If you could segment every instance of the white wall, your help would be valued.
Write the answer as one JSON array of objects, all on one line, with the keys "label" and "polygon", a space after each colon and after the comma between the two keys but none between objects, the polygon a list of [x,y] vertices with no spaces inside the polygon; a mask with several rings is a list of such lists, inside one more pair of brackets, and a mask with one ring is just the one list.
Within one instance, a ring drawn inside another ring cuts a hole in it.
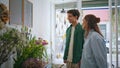
[{"label": "white wall", "polygon": [[[33,36],[40,37],[41,37],[47,40],[50,40],[50,24],[51,26],[50,22],[51,24],[50,15],[50,11],[51,13],[50,9],[51,11],[50,4],[50,0],[28,0],[31,1],[33,4],[33,25],[32,32]],[[8,6],[9,9],[9,0],[0,0],[0,3],[3,3]]]},{"label": "white wall", "polygon": [[50,2],[46,0],[30,0],[33,4],[33,23],[32,34],[37,37],[41,37],[48,40],[50,39]]},{"label": "white wall", "polygon": [[[47,40],[50,41],[50,32],[51,26],[50,28],[51,24],[51,19],[50,21],[51,17],[50,14],[51,16],[50,12],[51,14],[51,6],[50,8],[51,5],[50,0],[28,0],[31,1],[33,4],[33,25],[32,32],[33,36],[39,37],[43,37],[42,38]],[[9,9],[9,0],[0,0],[0,3],[3,3],[7,5]]]},{"label": "white wall", "polygon": [[48,40],[48,45],[47,46],[48,50],[47,48],[47,53],[48,53],[50,57],[51,53],[51,42],[50,44],[51,38],[51,28],[52,30],[51,23],[51,13],[50,15],[51,11],[51,2],[48,0],[28,0],[31,1],[33,4],[33,25],[32,32],[33,36],[40,37],[41,37],[46,40]]},{"label": "white wall", "polygon": [[[38,37],[36,38],[40,37],[46,40],[48,40],[49,45],[48,43],[47,47],[48,47],[47,51],[50,56],[51,52],[50,49],[51,51],[50,47],[51,48],[50,46],[51,34],[50,32],[52,28],[51,27],[52,23],[51,25],[51,13],[50,15],[51,11],[51,6],[50,8],[51,5],[50,0],[28,0],[31,1],[33,4],[33,27],[31,28],[32,32],[32,35]],[[9,7],[9,2],[8,2],[5,0],[0,0],[0,2],[4,3],[5,4]],[[4,68],[3,66],[2,68]]]}]

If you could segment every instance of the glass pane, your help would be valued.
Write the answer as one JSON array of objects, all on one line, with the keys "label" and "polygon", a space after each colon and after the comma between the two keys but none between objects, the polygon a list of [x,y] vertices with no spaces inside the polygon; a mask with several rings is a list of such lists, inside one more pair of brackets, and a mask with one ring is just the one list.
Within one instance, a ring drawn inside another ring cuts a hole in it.
[{"label": "glass pane", "polygon": [[66,33],[65,35],[66,31],[67,27],[68,28],[70,24],[67,19],[67,13],[61,13],[61,10],[63,9],[56,9],[56,16],[55,29],[55,50],[54,48],[55,53],[54,51],[53,62],[55,64],[64,64],[63,61],[63,57],[65,46],[65,37]]},{"label": "glass pane", "polygon": [[[83,10],[83,17],[88,14],[92,14],[100,18],[101,22],[98,24],[103,35],[106,40],[108,39],[106,38],[108,38],[106,33],[107,33],[108,28],[107,27],[109,23],[108,20],[109,22],[109,15],[108,17],[109,9],[108,8],[100,7],[95,7],[97,8],[92,8],[86,9],[88,8],[84,9]],[[104,12],[104,16],[102,15]]]}]

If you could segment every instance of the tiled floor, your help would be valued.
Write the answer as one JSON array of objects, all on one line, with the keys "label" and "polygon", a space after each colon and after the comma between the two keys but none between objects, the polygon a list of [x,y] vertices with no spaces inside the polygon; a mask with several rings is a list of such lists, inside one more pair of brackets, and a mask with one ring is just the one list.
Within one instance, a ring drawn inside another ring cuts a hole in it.
[{"label": "tiled floor", "polygon": [[[62,58],[56,59],[58,58],[54,59],[53,63],[52,68],[66,68],[65,64],[63,63],[63,59]],[[116,68],[116,55],[114,53],[112,56],[112,63],[114,67],[115,68]],[[110,56],[111,55],[107,54],[108,66],[110,63]],[[119,64],[119,68],[120,68],[120,53],[119,56],[119,61],[118,59],[119,63],[117,64]],[[110,67],[109,66],[109,68],[110,68]]]},{"label": "tiled floor", "polygon": [[[112,54],[112,63],[114,67],[115,68],[116,68],[116,54]],[[110,63],[110,56],[111,55],[107,54],[108,66]],[[120,68],[120,53],[118,59],[119,57],[118,61],[118,65],[119,67]]]},{"label": "tiled floor", "polygon": [[66,65],[64,64],[53,64],[52,68],[66,68]]}]

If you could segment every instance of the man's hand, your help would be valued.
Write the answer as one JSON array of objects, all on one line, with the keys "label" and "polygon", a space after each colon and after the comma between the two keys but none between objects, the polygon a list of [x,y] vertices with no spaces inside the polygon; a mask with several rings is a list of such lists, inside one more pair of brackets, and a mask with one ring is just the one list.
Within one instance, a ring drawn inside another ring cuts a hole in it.
[{"label": "man's hand", "polygon": [[67,63],[67,60],[64,60],[64,63]]}]

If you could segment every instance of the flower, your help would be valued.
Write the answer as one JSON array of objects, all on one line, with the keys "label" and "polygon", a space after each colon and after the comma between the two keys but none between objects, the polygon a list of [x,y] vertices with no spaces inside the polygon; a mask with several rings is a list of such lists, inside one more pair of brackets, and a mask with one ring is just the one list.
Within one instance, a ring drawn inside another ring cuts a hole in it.
[{"label": "flower", "polygon": [[[29,40],[29,44],[25,47],[23,48],[22,53],[20,56],[17,56],[17,60],[15,60],[14,68],[42,68],[44,67],[42,66],[44,66],[46,65],[43,65],[41,65],[45,63],[43,62],[47,62],[45,60],[47,60],[48,58],[46,51],[46,48],[42,45],[42,41],[44,40],[40,39],[36,40],[36,37],[33,37]],[[46,59],[44,60],[43,61],[44,58]],[[44,44],[46,44],[45,42]],[[21,67],[22,66],[24,67]]]},{"label": "flower", "polygon": [[35,44],[39,45],[40,43],[37,39],[35,43]]},{"label": "flower", "polygon": [[43,40],[43,39],[39,37],[38,40],[36,40],[35,44],[38,45],[47,45],[48,44],[47,40]]},{"label": "flower", "polygon": [[42,40],[42,45],[47,45],[49,43],[45,40]]},{"label": "flower", "polygon": [[[9,28],[9,31],[7,27],[6,29],[6,32],[2,33],[0,33],[1,34],[0,37],[0,59],[1,57],[0,61],[0,65],[4,63],[4,62],[8,60],[11,55],[15,53],[14,52],[20,55],[21,54],[21,50],[22,48],[20,47],[24,47],[27,43],[27,40],[25,36],[21,34],[22,33],[17,30],[12,28]],[[16,51],[13,50],[16,48]]]}]

